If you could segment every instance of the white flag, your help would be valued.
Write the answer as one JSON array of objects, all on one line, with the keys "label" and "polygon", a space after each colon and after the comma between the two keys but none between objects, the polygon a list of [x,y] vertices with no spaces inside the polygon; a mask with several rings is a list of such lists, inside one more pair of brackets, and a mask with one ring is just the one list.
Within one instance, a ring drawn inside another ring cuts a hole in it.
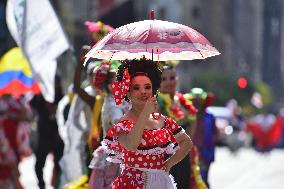
[{"label": "white flag", "polygon": [[27,59],[28,59],[35,78],[39,82],[42,93],[45,99],[51,103],[54,99],[54,80],[57,64],[55,59],[70,47],[55,13],[49,1],[47,0],[8,0],[6,10],[6,21],[10,32],[16,42],[22,49]]}]

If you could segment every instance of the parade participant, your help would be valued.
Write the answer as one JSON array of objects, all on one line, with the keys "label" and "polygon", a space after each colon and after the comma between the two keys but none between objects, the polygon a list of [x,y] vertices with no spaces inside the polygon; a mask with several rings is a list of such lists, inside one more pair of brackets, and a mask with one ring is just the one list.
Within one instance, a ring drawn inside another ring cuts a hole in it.
[{"label": "parade participant", "polygon": [[[214,94],[207,92],[200,88],[192,88],[190,92],[185,95],[186,98],[192,101],[194,105],[198,110],[197,116],[196,127],[193,134],[193,141],[196,147],[197,148],[193,150],[194,154],[192,154],[192,165],[198,166],[199,163],[200,169],[200,173],[204,182],[209,189],[208,174],[211,164],[214,160],[215,150],[215,143],[217,139],[218,133],[217,128],[215,124],[215,119],[212,113],[209,112],[206,108],[212,105],[214,100]],[[197,185],[194,183],[193,181],[193,185]],[[192,172],[194,173],[195,168]]]},{"label": "parade participant", "polygon": [[[104,97],[104,94],[99,94],[98,90],[95,95],[89,95],[85,90],[80,87],[81,83],[81,73],[83,69],[84,57],[84,56],[90,49],[90,47],[86,48],[84,47],[81,52],[80,56],[80,60],[75,72],[74,83],[75,91],[79,96],[82,100],[88,104],[92,111],[92,117],[89,135],[87,140],[88,144],[89,152],[93,152],[93,150],[97,148],[99,145],[101,118],[100,116]],[[91,36],[91,45],[94,45],[96,43],[107,34],[113,30],[113,28],[112,27],[101,22],[102,21],[94,22],[86,21],[85,24],[87,30]],[[95,82],[94,79],[94,74],[91,69],[90,76],[91,74],[91,83]],[[88,62],[92,62],[92,59],[91,61]]]},{"label": "parade participant", "polygon": [[54,166],[53,173],[52,184],[56,189],[60,183],[60,179],[61,169],[59,165],[59,161],[63,155],[64,144],[59,134],[55,115],[56,113],[58,103],[63,96],[62,91],[61,83],[61,79],[59,75],[55,75],[55,99],[53,103],[48,102],[44,99],[42,95],[37,95],[32,99],[30,104],[34,110],[37,114],[38,118],[37,123],[38,141],[35,152],[36,159],[35,170],[38,180],[38,184],[40,189],[45,189],[45,183],[43,177],[43,170],[46,160],[48,154],[51,153],[54,155]]},{"label": "parade participant", "polygon": [[[174,65],[172,61],[161,63],[163,67],[161,87],[160,92],[157,99],[160,107],[161,112],[165,115],[168,116],[177,121],[177,123],[185,129],[188,135],[192,136],[193,129],[195,124],[195,115],[197,111],[189,100],[185,99],[184,95],[176,91],[176,88],[178,83],[178,79]],[[185,158],[171,169],[171,173],[175,179],[177,183],[177,188],[186,189],[190,188],[190,175],[191,169],[190,162],[190,158],[189,153]]]},{"label": "parade participant", "polygon": [[[82,188],[86,189],[88,186],[89,177],[91,173],[88,167],[92,157],[92,151],[99,146],[100,138],[101,119],[100,118],[103,97],[99,95],[99,92],[95,90],[93,83],[95,76],[94,68],[97,66],[93,60],[88,61],[84,69],[84,55],[90,50],[90,46],[85,45],[81,48],[79,61],[75,71],[74,80],[74,95],[66,123],[69,137],[67,143],[61,163],[64,170],[63,174],[64,184],[65,182],[64,188],[71,189],[78,188]],[[81,82],[82,74],[85,71],[87,79]],[[70,161],[74,161],[74,164],[69,165]]]},{"label": "parade participant", "polygon": [[[72,85],[72,89],[69,94],[66,95],[67,102],[71,100],[66,122],[64,123],[64,119],[63,110],[59,109],[57,113],[63,115],[58,115],[58,122],[62,124],[59,125],[65,124],[63,125],[60,130],[64,136],[64,152],[63,156],[60,161],[60,165],[62,169],[61,183],[61,187],[68,188],[75,188],[72,186],[79,186],[83,188],[87,188],[89,171],[88,166],[90,162],[91,153],[90,149],[91,143],[88,147],[87,143],[87,139],[90,132],[89,131],[92,124],[92,109],[91,105],[87,104],[85,100],[80,97],[80,94],[82,97],[82,92],[78,93],[75,88],[75,83],[77,83],[76,87],[78,91],[83,91],[83,95],[91,99],[95,97],[95,90],[92,84],[92,80],[94,76],[93,71],[96,65],[92,62],[88,62],[85,70],[83,64],[84,60],[84,56],[90,48],[90,46],[84,45],[81,49],[79,62],[75,72],[74,85]],[[83,71],[86,71],[86,79],[82,83],[81,87],[81,75]],[[72,162],[72,166],[70,166],[70,162]],[[64,97],[62,100],[64,104]]]},{"label": "parade participant", "polygon": [[86,158],[86,149],[85,151],[86,143],[86,134],[89,128],[87,123],[86,112],[89,111],[84,102],[79,98],[77,94],[74,94],[70,106],[67,119],[63,126],[59,130],[60,134],[63,139],[64,143],[64,152],[63,156],[60,161],[60,165],[62,170],[61,179],[61,189],[65,185],[71,181],[77,180],[77,179],[81,181],[83,176],[87,173]]},{"label": "parade participant", "polygon": [[[68,182],[73,181],[79,178],[86,173],[87,166],[85,164],[86,157],[85,152],[85,144],[84,139],[88,128],[87,123],[85,112],[85,104],[74,92],[74,88],[72,83],[68,88],[65,96],[59,101],[56,116],[58,127],[59,133],[64,143],[64,152],[62,157],[59,162],[62,171],[61,176],[60,188],[63,188]],[[70,166],[70,162],[72,162],[72,166]]]},{"label": "parade participant", "polygon": [[[100,91],[105,94],[101,115],[102,123],[102,129],[103,138],[114,123],[115,124],[123,115],[127,111],[127,106],[124,102],[120,107],[116,106],[113,96],[111,92],[111,85],[115,78],[115,72],[120,64],[118,61],[114,61],[110,62],[101,62],[95,69],[96,75],[94,81],[95,81],[94,86],[95,84],[96,91]],[[93,158],[90,164],[89,168],[93,169],[91,177],[89,181],[89,189],[102,189],[109,188],[109,186],[112,182],[119,174],[119,165],[111,163],[106,161],[107,153],[103,147],[98,147],[93,154]]]},{"label": "parade participant", "polygon": [[[158,188],[169,189],[173,189],[175,184],[168,172],[174,165],[184,158],[191,148],[192,144],[190,138],[180,126],[172,119],[155,112],[158,112],[158,105],[155,96],[160,85],[161,79],[161,72],[155,62],[143,58],[139,60],[125,60],[119,68],[117,74],[117,80],[112,87],[116,104],[120,105],[123,99],[127,100],[132,106],[130,110],[115,124],[111,128],[104,139],[103,144],[111,154],[108,158],[109,161],[120,163],[122,167],[121,174],[115,179],[109,188],[116,189]],[[165,154],[175,154],[166,160],[165,159]]]},{"label": "parade participant", "polygon": [[[80,146],[87,143],[85,152],[83,155],[84,159],[86,159],[83,167],[85,171],[82,172],[86,173],[74,181],[73,179],[68,185],[71,189],[74,186],[82,186],[84,189],[89,179],[88,177],[91,173],[87,167],[91,160],[92,156],[92,152],[100,145],[101,123],[101,112],[104,98],[103,94],[99,94],[99,91],[95,92],[93,81],[95,75],[93,70],[97,65],[93,63],[93,59],[87,62],[87,73],[89,77],[90,83],[89,87],[81,88],[81,74],[84,69],[83,63],[85,54],[90,50],[90,46],[84,45],[81,50],[79,63],[76,68],[74,79],[75,99],[73,112],[78,118],[83,107],[84,113],[87,119],[87,123],[88,131],[86,132],[82,130],[82,127],[78,127],[78,129],[83,132],[78,132],[78,137],[87,134],[86,139],[82,139]],[[85,25],[90,35],[91,39],[90,45],[93,45],[97,42],[108,33],[114,29],[110,26],[106,25],[99,21],[95,23],[95,22],[86,21]],[[83,125],[77,122],[73,125],[74,120],[70,115],[70,120],[69,124],[76,126]],[[87,104],[88,108],[85,108],[82,103]],[[78,110],[75,106],[81,107]],[[73,153],[77,152],[73,149]],[[66,175],[70,173],[67,172]]]},{"label": "parade participant", "polygon": [[[109,116],[111,112],[117,110],[110,108],[112,111],[109,112],[109,107],[105,108],[103,106],[109,106],[111,98],[108,86],[115,78],[115,71],[120,64],[118,61],[97,61],[91,60],[91,62],[87,62],[88,72],[91,87],[95,93],[91,94],[87,92],[87,91],[81,88],[81,73],[84,69],[83,62],[83,56],[88,49],[87,48],[82,51],[82,58],[80,62],[77,67],[75,74],[74,81],[75,92],[78,94],[79,98],[83,100],[91,110],[91,114],[87,115],[86,113],[86,117],[91,117],[91,121],[88,125],[88,129],[87,136],[85,140],[87,146],[86,159],[86,163],[87,167],[90,163],[92,158],[92,152],[97,149],[100,145],[100,141],[109,126],[102,126],[102,122],[107,121],[112,118],[107,116]],[[90,188],[94,185],[97,187],[96,183],[106,178],[101,171],[95,172],[96,168],[101,169],[101,167],[96,166],[102,162],[98,159],[94,158],[91,164],[90,168],[94,169],[91,173],[88,168],[85,172],[88,176],[92,174],[92,178],[90,182]],[[77,185],[85,179],[80,178],[75,180],[68,184],[70,186]],[[110,177],[117,177],[117,166],[112,170],[116,170],[114,174],[116,176],[107,175]],[[104,108],[105,109],[107,114],[103,115]],[[118,119],[114,117],[119,115],[113,115],[113,119]],[[85,185],[85,182],[80,184]],[[106,103],[103,102],[106,100]],[[96,154],[96,151],[93,153]]]},{"label": "parade participant", "polygon": [[101,112],[102,102],[103,104],[103,98],[99,93],[99,91],[95,91],[95,88],[93,84],[94,82],[95,75],[94,68],[96,67],[95,63],[91,61],[87,63],[88,71],[89,82],[91,87],[91,92],[86,91],[85,89],[81,87],[81,76],[84,69],[84,56],[90,48],[89,46],[83,46],[81,50],[80,59],[75,71],[74,82],[74,90],[77,95],[85,102],[90,109],[91,111],[89,126],[89,132],[87,140],[88,147],[88,151],[91,152],[99,146],[99,142],[100,138],[99,134],[100,124],[100,120],[99,116]]},{"label": "parade participant", "polygon": [[28,131],[24,123],[31,120],[32,117],[30,109],[29,109],[22,103],[21,99],[16,99],[9,95],[0,96],[0,189],[23,189],[19,181],[20,174],[19,173],[18,166],[21,160],[25,157],[29,156],[33,153],[29,144],[29,136]]},{"label": "parade participant", "polygon": [[162,80],[160,90],[160,92],[158,96],[158,100],[160,108],[163,114],[169,116],[178,122],[187,132],[187,134],[191,135],[195,122],[197,110],[193,105],[191,101],[185,98],[183,94],[176,91],[176,90],[178,83],[178,78],[174,65],[172,61],[168,61],[164,63],[159,63],[161,64],[163,68],[162,75]]}]

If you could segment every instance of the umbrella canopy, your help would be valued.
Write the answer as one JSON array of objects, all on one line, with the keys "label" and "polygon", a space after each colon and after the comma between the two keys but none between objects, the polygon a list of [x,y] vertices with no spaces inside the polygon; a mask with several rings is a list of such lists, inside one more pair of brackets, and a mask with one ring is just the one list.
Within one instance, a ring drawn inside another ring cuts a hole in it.
[{"label": "umbrella canopy", "polygon": [[32,73],[30,69],[29,65],[27,61],[24,57],[20,49],[18,48],[13,48],[1,57],[0,62],[0,95],[6,94],[10,94],[18,96],[19,95],[24,94],[28,92],[31,92],[35,94],[39,94],[40,90],[38,85],[32,77]]},{"label": "umbrella canopy", "polygon": [[146,20],[125,25],[113,30],[94,46],[86,55],[87,59],[91,58],[119,60],[141,58],[144,56],[149,59],[156,61],[179,60],[184,60],[203,59],[220,54],[217,49],[213,47],[209,41],[201,34],[195,30],[187,26],[180,24],[166,21],[156,20]]}]

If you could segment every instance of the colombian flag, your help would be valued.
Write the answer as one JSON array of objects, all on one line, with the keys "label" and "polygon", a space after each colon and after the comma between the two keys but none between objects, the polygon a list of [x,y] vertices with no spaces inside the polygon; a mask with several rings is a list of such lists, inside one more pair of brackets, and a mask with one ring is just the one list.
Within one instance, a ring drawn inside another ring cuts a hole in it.
[{"label": "colombian flag", "polygon": [[27,61],[23,55],[20,49],[20,48],[15,47],[17,48],[13,48],[1,57],[0,62],[0,95],[6,94],[10,94],[18,96],[19,95],[24,94],[28,92],[31,92],[35,94],[39,94],[40,90],[38,85],[36,81],[32,78],[32,73],[30,69],[29,65]]}]

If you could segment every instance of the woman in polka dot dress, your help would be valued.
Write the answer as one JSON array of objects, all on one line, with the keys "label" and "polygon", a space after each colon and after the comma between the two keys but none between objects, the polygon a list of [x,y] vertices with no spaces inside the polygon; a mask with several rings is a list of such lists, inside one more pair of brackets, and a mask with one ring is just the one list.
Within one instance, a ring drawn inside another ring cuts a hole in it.
[{"label": "woman in polka dot dress", "polygon": [[[171,189],[175,188],[174,179],[168,174],[171,167],[183,159],[191,148],[192,143],[189,137],[179,125],[173,120],[158,113],[155,113],[158,109],[156,98],[154,98],[160,85],[161,79],[161,72],[155,62],[144,58],[139,60],[124,61],[117,72],[117,80],[112,87],[115,100],[118,106],[124,98],[131,103],[132,107],[109,131],[103,141],[103,145],[110,154],[108,160],[112,162],[120,163],[122,169],[121,173],[115,180],[110,187],[114,189],[136,189],[149,188],[154,189],[156,188]],[[169,159],[165,159],[166,154],[173,154]]]}]

